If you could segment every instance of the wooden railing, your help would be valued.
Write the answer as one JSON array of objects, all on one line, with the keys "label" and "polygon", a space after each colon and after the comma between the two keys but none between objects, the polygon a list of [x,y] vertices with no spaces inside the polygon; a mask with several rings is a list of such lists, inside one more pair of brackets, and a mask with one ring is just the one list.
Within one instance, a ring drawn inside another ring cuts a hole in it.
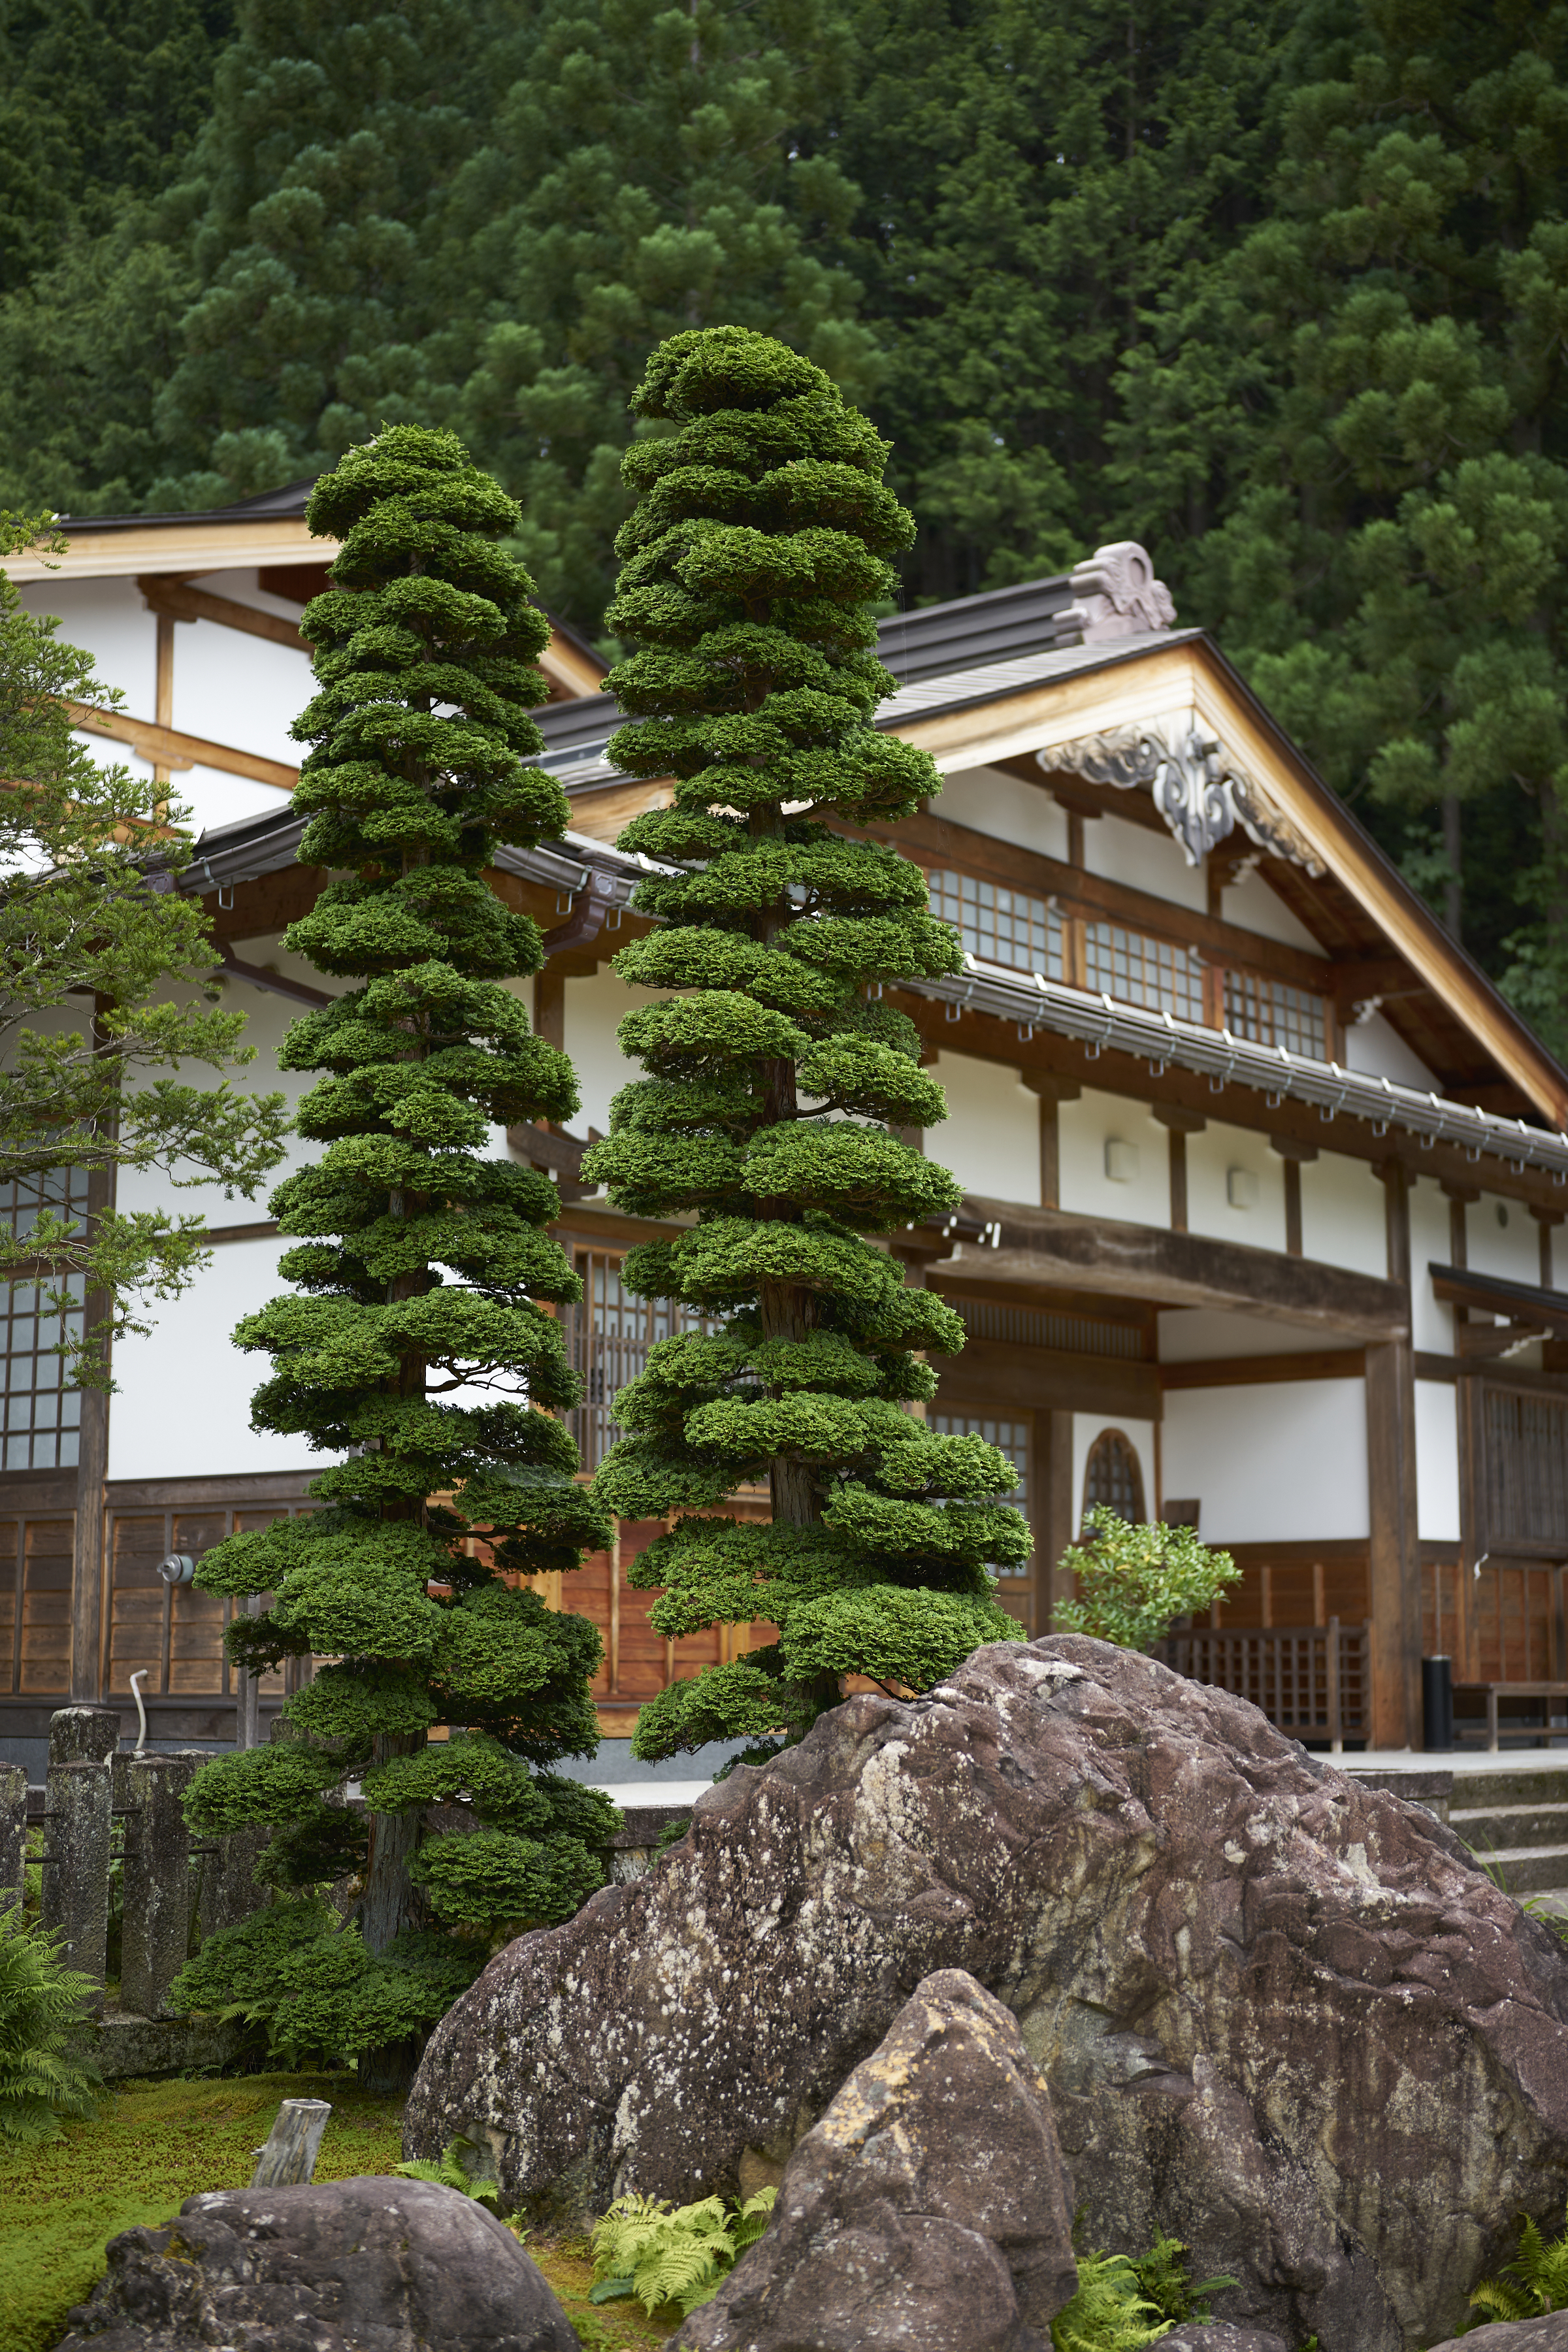
[{"label": "wooden railing", "polygon": [[1370,1735],[1372,1624],[1345,1625],[1331,1617],[1324,1627],[1194,1629],[1173,1633],[1159,1649],[1165,1664],[1194,1681],[1226,1690],[1257,1705],[1277,1728],[1304,1741],[1326,1742],[1337,1752],[1347,1738],[1366,1739]]}]

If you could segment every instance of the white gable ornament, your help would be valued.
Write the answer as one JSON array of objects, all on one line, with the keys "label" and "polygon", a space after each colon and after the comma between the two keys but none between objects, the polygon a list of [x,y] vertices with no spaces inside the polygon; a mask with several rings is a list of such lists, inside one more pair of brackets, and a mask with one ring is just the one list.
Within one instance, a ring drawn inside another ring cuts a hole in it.
[{"label": "white gable ornament", "polygon": [[1163,818],[1194,867],[1239,825],[1258,848],[1293,862],[1316,877],[1326,870],[1320,856],[1264,789],[1228,755],[1223,745],[1201,730],[1190,710],[1139,727],[1129,725],[1037,751],[1036,761],[1043,772],[1078,775],[1089,782],[1122,790],[1149,789]]},{"label": "white gable ornament", "polygon": [[1062,626],[1079,626],[1084,644],[1107,642],[1136,635],[1169,630],[1176,615],[1173,598],[1164,583],[1154,577],[1152,561],[1140,543],[1126,541],[1103,546],[1075,566],[1069,580],[1077,601],[1060,615]]}]

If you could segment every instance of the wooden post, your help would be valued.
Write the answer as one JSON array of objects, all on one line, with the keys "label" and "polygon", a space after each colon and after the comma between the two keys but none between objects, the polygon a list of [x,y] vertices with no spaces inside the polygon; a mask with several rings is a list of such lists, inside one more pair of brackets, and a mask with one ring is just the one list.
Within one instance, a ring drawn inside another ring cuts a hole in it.
[{"label": "wooden post", "polygon": [[[104,1600],[104,1529],[110,1402],[106,1388],[88,1387],[80,1391],[80,1412],[73,1531],[70,1695],[74,1703],[92,1705],[103,1698]],[[89,1236],[115,1202],[115,1176],[113,1167],[93,1169],[89,1175],[85,1223]],[[82,1305],[84,1332],[107,1320],[112,1305],[108,1292],[89,1291]],[[93,1361],[107,1379],[110,1370],[110,1346],[105,1339],[93,1349]],[[98,999],[93,1029],[105,1004]]]},{"label": "wooden post", "polygon": [[535,1034],[543,1042],[564,1051],[564,976],[551,962],[535,975],[533,1027]]},{"label": "wooden post", "polygon": [[1039,1554],[1035,1579],[1039,1633],[1048,1632],[1057,1601],[1072,1598],[1071,1578],[1061,1574],[1058,1564],[1078,1532],[1073,1475],[1073,1414],[1066,1410],[1039,1410],[1035,1414],[1036,1460],[1040,1502],[1037,1505],[1036,1538]]},{"label": "wooden post", "polygon": [[294,2185],[307,2185],[311,2181],[325,2126],[332,2109],[330,2102],[313,2099],[284,2099],[265,2145],[258,2153],[258,2162],[251,2184],[252,2189]]},{"label": "wooden post", "polygon": [[1299,1258],[1304,1255],[1300,1167],[1303,1162],[1318,1159],[1318,1146],[1289,1138],[1270,1136],[1270,1149],[1283,1160],[1286,1253]]},{"label": "wooden post", "polygon": [[1537,1222],[1539,1229],[1539,1262],[1541,1287],[1547,1290],[1555,1288],[1553,1263],[1553,1229],[1563,1221],[1563,1213],[1532,1206],[1531,1213]]},{"label": "wooden post", "polygon": [[[1368,1446],[1369,1580],[1373,1636],[1372,1745],[1376,1748],[1405,1748],[1415,1744],[1420,1727],[1421,1596],[1415,1476],[1414,1356],[1409,1329],[1401,1339],[1367,1346],[1365,1379]],[[1384,1167],[1388,1274],[1409,1296],[1411,1269],[1408,1171],[1392,1159]]]},{"label": "wooden post", "polygon": [[1188,1135],[1205,1130],[1207,1122],[1202,1116],[1176,1108],[1155,1105],[1152,1117],[1168,1130],[1171,1230],[1184,1234],[1188,1229],[1188,1202],[1186,1142]]},{"label": "wooden post", "polygon": [[621,1556],[621,1520],[617,1517],[613,1520],[613,1536],[609,1557],[610,1580],[608,1623],[608,1696],[618,1696],[620,1688],[620,1635],[622,1566]]},{"label": "wooden post", "polygon": [[1049,1209],[1060,1208],[1059,1104],[1079,1098],[1082,1090],[1079,1082],[1045,1072],[1022,1072],[1023,1084],[1037,1095],[1039,1105],[1039,1166],[1040,1206]]}]

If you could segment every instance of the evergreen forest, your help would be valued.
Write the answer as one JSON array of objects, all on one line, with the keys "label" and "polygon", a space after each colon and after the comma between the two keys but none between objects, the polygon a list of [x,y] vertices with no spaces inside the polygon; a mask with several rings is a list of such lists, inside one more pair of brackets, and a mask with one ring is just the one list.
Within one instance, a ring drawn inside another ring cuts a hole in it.
[{"label": "evergreen forest", "polygon": [[1568,610],[1558,561],[1568,526],[1568,5],[1545,0],[3,0],[0,23],[0,507],[74,514],[203,509],[321,472],[387,423],[452,429],[519,504],[514,549],[551,608],[614,650],[615,540],[636,505],[620,463],[630,440],[666,428],[627,406],[655,346],[671,333],[727,324],[766,331],[822,370],[892,445],[887,484],[920,523],[895,564],[899,597],[928,603],[1061,570],[1106,540],[1143,541],[1187,622],[1204,625],[1461,939],[1561,1052],[1568,1049]]}]

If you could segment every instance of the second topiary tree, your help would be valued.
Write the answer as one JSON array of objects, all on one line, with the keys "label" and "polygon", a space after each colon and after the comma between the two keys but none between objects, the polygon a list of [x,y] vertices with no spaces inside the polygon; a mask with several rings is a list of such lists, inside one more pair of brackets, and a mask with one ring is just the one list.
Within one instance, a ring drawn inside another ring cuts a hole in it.
[{"label": "second topiary tree", "polygon": [[[959,1203],[959,1186],[895,1132],[946,1116],[912,1022],[882,1001],[882,983],[959,968],[955,934],[929,912],[924,875],[898,851],[835,830],[889,823],[941,788],[932,761],[870,723],[895,682],[876,660],[873,604],[896,591],[888,559],[910,543],[912,520],[880,482],[888,447],[820,370],[769,337],[724,327],[676,336],[657,350],[632,405],[651,427],[624,461],[639,502],[617,545],[625,562],[610,622],[639,648],[608,680],[633,722],[616,735],[611,756],[629,774],[676,779],[673,806],[638,816],[619,839],[666,869],[642,886],[637,904],[662,922],[614,960],[626,982],[681,992],[626,1016],[620,1043],[648,1074],[622,1090],[585,1168],[630,1214],[697,1213],[682,1237],[633,1249],[625,1274],[633,1290],[679,1302],[692,1328],[658,1344],[614,1409],[626,1433],[601,1467],[595,1492],[620,1516],[674,1519],[631,1569],[632,1582],[657,1591],[653,1625],[673,1639],[718,1623],[771,1623],[778,1638],[669,1687],[641,1712],[635,1748],[648,1758],[723,1738],[798,1737],[855,1674],[905,1690],[930,1687],[981,1643],[1022,1633],[995,1601],[987,1565],[1022,1561],[1031,1546],[1023,1515],[998,1500],[1016,1484],[1012,1465],[978,1438],[933,1434],[919,1413],[937,1383],[921,1351],[961,1349],[963,1323],[935,1295],[909,1287],[898,1258],[870,1240]],[[746,1526],[712,1509],[740,1484],[770,1484],[773,1524]]]},{"label": "second topiary tree", "polygon": [[[272,1831],[262,1874],[295,1896],[205,1946],[181,1989],[187,2006],[248,2007],[284,2052],[364,2053],[372,2079],[396,2079],[417,2036],[480,1967],[497,1931],[567,1918],[603,1879],[600,1854],[617,1817],[605,1798],[542,1767],[598,1744],[588,1685],[601,1658],[597,1632],[503,1576],[573,1569],[610,1530],[581,1486],[571,1435],[551,1411],[579,1400],[550,1303],[576,1299],[581,1286],[547,1227],[558,1198],[544,1176],[484,1152],[494,1127],[572,1114],[578,1098],[567,1057],[537,1038],[507,981],[543,961],[537,926],[501,905],[483,878],[495,847],[558,835],[568,814],[558,785],[520,758],[541,745],[530,711],[546,691],[532,661],[549,633],[521,567],[497,542],[518,529],[518,509],[449,435],[397,426],[346,457],[312,493],[310,528],[342,541],[331,590],[306,609],[321,690],[294,730],[309,744],[295,802],[310,816],[299,856],[339,874],[283,942],[352,987],[291,1027],[283,1063],[325,1074],[300,1105],[299,1129],[327,1149],[273,1195],[292,1290],[239,1325],[236,1341],[274,1360],[255,1401],[255,1423],[343,1457],[313,1481],[314,1515],[233,1537],[205,1557],[195,1580],[206,1591],[273,1600],[229,1628],[230,1657],[254,1673],[312,1654],[328,1660],[284,1706],[290,1740],[219,1759],[196,1775],[186,1813],[200,1832]],[[357,1874],[363,1879],[349,1929],[305,1891]],[[363,1783],[364,1813],[342,1801],[349,1780]]]}]

